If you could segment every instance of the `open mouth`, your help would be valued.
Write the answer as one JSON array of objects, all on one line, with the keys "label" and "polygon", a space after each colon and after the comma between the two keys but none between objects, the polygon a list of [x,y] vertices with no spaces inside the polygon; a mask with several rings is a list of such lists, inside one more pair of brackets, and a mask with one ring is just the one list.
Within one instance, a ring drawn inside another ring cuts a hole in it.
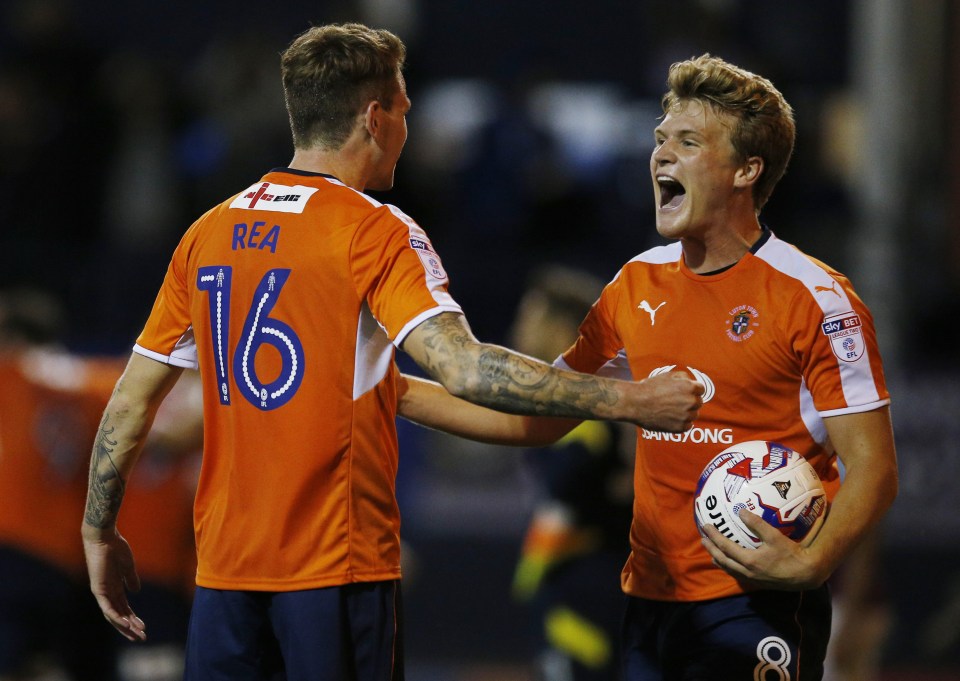
[{"label": "open mouth", "polygon": [[686,191],[682,184],[671,177],[662,175],[657,177],[657,181],[659,188],[659,207],[665,209],[670,209],[679,207],[682,203],[684,199]]}]

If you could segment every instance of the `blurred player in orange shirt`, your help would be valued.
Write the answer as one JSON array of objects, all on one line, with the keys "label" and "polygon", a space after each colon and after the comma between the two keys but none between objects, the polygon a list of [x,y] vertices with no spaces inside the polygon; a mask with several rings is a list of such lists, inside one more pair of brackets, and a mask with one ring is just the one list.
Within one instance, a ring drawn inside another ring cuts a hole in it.
[{"label": "blurred player in orange shirt", "polygon": [[[123,531],[145,544],[137,566],[144,581],[136,602],[160,624],[149,648],[132,654],[118,645],[110,627],[96,619],[78,631],[74,623],[97,614],[96,602],[89,595],[82,545],[75,532],[76,517],[85,502],[89,439],[95,435],[101,415],[125,362],[113,357],[86,357],[66,352],[58,345],[61,310],[57,300],[37,290],[11,290],[0,293],[0,376],[5,389],[0,397],[0,666],[0,679],[27,678],[57,669],[71,679],[153,681],[180,677],[190,592],[185,586],[195,573],[191,510],[201,432],[200,407],[196,389],[189,380],[177,386],[178,398],[160,411],[146,447],[138,488],[128,497]],[[155,670],[170,666],[169,658],[177,661],[176,677],[158,675]]]},{"label": "blurred player in orange shirt", "polygon": [[114,677],[114,644],[103,635],[111,630],[95,619],[78,630],[72,623],[96,614],[96,606],[84,592],[86,579],[82,547],[75,534],[76,517],[84,502],[88,440],[96,433],[100,415],[123,365],[115,360],[78,359],[57,348],[62,315],[57,301],[35,290],[8,290],[0,294],[0,442],[0,679],[20,679],[56,669],[74,679],[103,681]]},{"label": "blurred player in orange shirt", "polygon": [[[759,213],[786,169],[796,136],[792,109],[771,82],[717,58],[706,55],[672,65],[650,162],[658,234],[675,242],[634,256],[607,286],[582,323],[578,340],[555,364],[565,368],[637,378],[683,369],[704,384],[703,406],[692,428],[679,435],[644,427],[638,430],[631,551],[620,580],[628,598],[623,634],[624,673],[628,681],[691,678],[716,681],[821,678],[832,618],[826,581],[848,552],[873,530],[896,496],[898,481],[888,395],[871,315],[845,276],[782,241],[759,221]],[[763,542],[757,550],[741,548],[708,526],[702,539],[692,518],[694,488],[703,467],[726,445],[754,439],[776,440],[804,454],[822,477],[832,504],[818,535],[798,545],[752,514],[740,514],[744,522]],[[428,382],[407,377],[402,388],[400,415],[436,428],[490,442],[524,444],[557,438],[570,424],[509,417],[454,400]],[[847,472],[839,485],[838,457]]]},{"label": "blurred player in orange shirt", "polygon": [[202,402],[198,377],[189,375],[179,382],[159,410],[150,431],[137,471],[136,482],[125,498],[124,513],[120,526],[124,536],[141,548],[137,555],[136,565],[141,584],[138,592],[131,597],[135,605],[152,623],[150,640],[144,645],[136,645],[120,639],[118,665],[121,681],[177,681],[182,678],[183,661],[197,561],[194,541],[192,512],[202,448]]},{"label": "blurred player in orange shirt", "polygon": [[238,681],[269,678],[281,668],[289,680],[322,678],[372,681],[402,678],[399,516],[394,489],[397,465],[395,348],[400,347],[448,390],[468,400],[519,413],[624,420],[670,431],[684,430],[700,406],[700,386],[687,376],[661,376],[636,384],[569,372],[475,339],[448,288],[448,276],[424,229],[399,209],[368,197],[363,190],[388,190],[407,135],[406,114],[411,105],[402,73],[406,47],[394,34],[356,24],[316,26],[295,39],[281,57],[281,73],[294,143],[290,167],[274,169],[194,222],[175,251],[153,309],[102,420],[93,451],[83,536],[92,590],[110,622],[129,640],[146,639],[145,626],[129,605],[125,589],[139,584],[130,547],[117,530],[117,515],[153,415],[185,367],[199,370],[203,386],[204,450],[194,514],[199,563],[185,666],[187,679]]}]

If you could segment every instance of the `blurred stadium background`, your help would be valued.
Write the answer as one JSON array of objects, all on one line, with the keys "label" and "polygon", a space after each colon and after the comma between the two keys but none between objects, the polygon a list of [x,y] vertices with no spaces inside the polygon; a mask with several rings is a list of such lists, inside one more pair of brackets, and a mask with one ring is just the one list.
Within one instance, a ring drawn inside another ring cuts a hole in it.
[{"label": "blurred stadium background", "polygon": [[[356,20],[397,31],[409,48],[410,138],[392,191],[376,198],[399,205],[427,230],[451,275],[451,288],[481,339],[503,343],[527,274],[540,263],[570,263],[609,280],[631,256],[656,242],[647,164],[666,70],[671,62],[708,51],[771,78],[797,110],[797,155],[761,218],[778,234],[847,273],[875,313],[893,394],[902,492],[884,527],[880,568],[895,617],[881,665],[885,681],[960,679],[960,417],[960,131],[960,4],[947,0],[607,0],[581,1],[359,0],[256,2],[245,0],[3,0],[0,23],[0,286],[31,284],[51,290],[69,306],[68,347],[79,352],[126,353],[146,316],[174,245],[196,215],[292,156],[278,75],[278,52],[311,23]],[[406,593],[410,679],[530,679],[524,613],[509,597],[510,580],[535,489],[516,453],[469,445],[403,424],[399,489],[410,556]]]}]

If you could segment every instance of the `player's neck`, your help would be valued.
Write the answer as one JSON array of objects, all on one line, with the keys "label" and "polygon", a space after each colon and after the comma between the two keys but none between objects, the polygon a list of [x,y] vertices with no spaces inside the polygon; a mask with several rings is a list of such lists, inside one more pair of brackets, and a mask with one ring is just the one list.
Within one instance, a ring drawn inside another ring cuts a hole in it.
[{"label": "player's neck", "polygon": [[320,149],[312,148],[310,149],[295,149],[294,155],[288,166],[292,169],[324,174],[333,176],[348,186],[359,191],[364,191],[366,180],[366,174],[362,171],[363,163],[346,149],[331,151]]},{"label": "player's neck", "polygon": [[706,233],[700,237],[683,237],[681,241],[685,265],[696,274],[707,274],[728,268],[739,261],[762,236],[762,228],[755,216],[752,221],[743,224],[734,229],[726,228]]}]

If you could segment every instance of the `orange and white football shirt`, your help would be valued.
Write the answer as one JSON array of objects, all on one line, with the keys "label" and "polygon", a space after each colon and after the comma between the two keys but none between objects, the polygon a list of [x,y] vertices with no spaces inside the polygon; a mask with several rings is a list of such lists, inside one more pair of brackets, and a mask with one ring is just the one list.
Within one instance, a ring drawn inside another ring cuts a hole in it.
[{"label": "orange and white football shirt", "polygon": [[174,254],[163,284],[135,351],[178,366],[200,367],[204,397],[204,451],[194,515],[198,554],[197,584],[208,588],[286,591],[400,577],[399,514],[394,493],[397,467],[396,402],[394,350],[420,322],[444,311],[461,312],[447,290],[448,278],[424,231],[397,208],[380,203],[328,176],[281,168],[203,215],[186,233]]},{"label": "orange and white football shirt", "polygon": [[77,577],[85,573],[82,543],[77,529],[84,512],[91,449],[104,408],[123,369],[124,361],[120,359],[75,357],[58,351],[35,349],[0,355],[0,479],[0,543],[17,549],[52,564]]},{"label": "orange and white football shirt", "polygon": [[622,574],[623,591],[639,597],[671,601],[704,600],[743,592],[734,579],[714,566],[702,544],[694,521],[693,496],[702,468],[729,444],[758,439],[777,441],[803,454],[820,474],[831,500],[839,485],[836,456],[825,431],[824,417],[878,409],[889,402],[871,316],[845,277],[766,232],[754,249],[729,269],[712,275],[696,275],[684,263],[679,242],[647,251],[627,263],[607,287],[582,324],[580,338],[557,363],[581,371],[639,379],[670,370],[685,371],[702,381],[706,388],[703,407],[693,427],[684,434],[669,434],[639,429],[634,482],[635,497],[630,556]]}]

